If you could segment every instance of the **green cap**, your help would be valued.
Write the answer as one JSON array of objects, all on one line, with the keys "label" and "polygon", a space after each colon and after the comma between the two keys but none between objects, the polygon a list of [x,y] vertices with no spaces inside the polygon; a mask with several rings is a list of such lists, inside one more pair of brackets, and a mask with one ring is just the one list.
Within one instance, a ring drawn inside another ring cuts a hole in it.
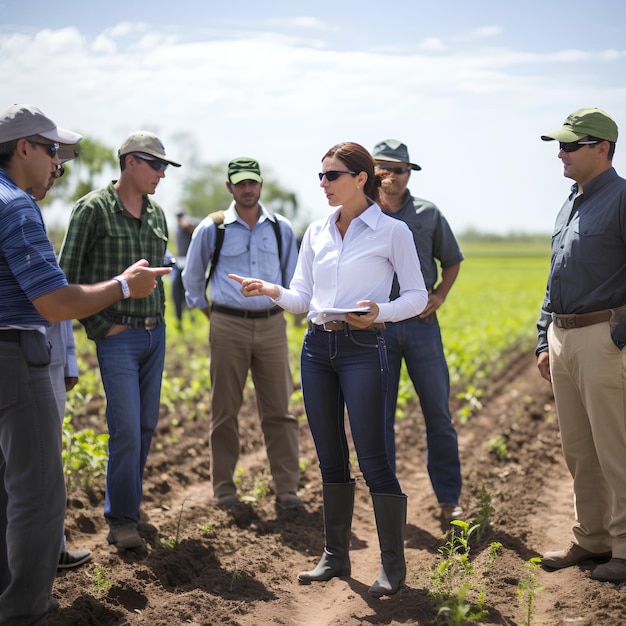
[{"label": "green cap", "polygon": [[540,136],[543,141],[558,140],[556,141],[569,143],[578,141],[587,136],[591,136],[612,142],[616,142],[618,137],[618,127],[614,120],[605,112],[598,108],[582,108],[570,114],[565,121],[561,129],[551,133]]},{"label": "green cap", "polygon": [[252,180],[258,182],[262,182],[262,178],[260,168],[257,161],[248,157],[238,157],[238,158],[231,160],[228,165],[228,179],[232,184],[236,184],[244,180]]}]

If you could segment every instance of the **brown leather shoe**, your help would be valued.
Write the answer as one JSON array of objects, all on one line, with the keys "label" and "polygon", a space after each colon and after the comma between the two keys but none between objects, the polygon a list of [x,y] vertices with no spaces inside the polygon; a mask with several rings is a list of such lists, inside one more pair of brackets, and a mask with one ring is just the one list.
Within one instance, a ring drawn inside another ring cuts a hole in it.
[{"label": "brown leather shoe", "polygon": [[442,504],[441,507],[440,517],[443,524],[447,526],[454,520],[459,520],[463,519],[464,512],[461,506],[457,504]]},{"label": "brown leather shoe", "polygon": [[116,525],[110,526],[110,530],[107,537],[107,541],[119,548],[126,549],[133,549],[143,547],[144,543],[139,534],[137,528],[133,525],[127,524],[129,525]]},{"label": "brown leather shoe", "polygon": [[284,509],[295,509],[303,507],[303,502],[296,494],[289,492],[277,494],[276,501],[276,505]]},{"label": "brown leather shoe", "polygon": [[595,580],[607,582],[621,582],[626,581],[626,559],[614,557],[610,561],[595,568],[591,574],[591,578]]},{"label": "brown leather shoe", "polygon": [[215,500],[215,507],[223,509],[228,509],[234,507],[240,503],[236,495],[232,494],[222,494],[217,496]]},{"label": "brown leather shoe", "polygon": [[593,553],[572,542],[568,548],[564,550],[545,553],[541,561],[542,565],[548,569],[561,569],[569,567],[588,560],[600,562],[607,561],[611,558],[612,552],[598,553]]}]

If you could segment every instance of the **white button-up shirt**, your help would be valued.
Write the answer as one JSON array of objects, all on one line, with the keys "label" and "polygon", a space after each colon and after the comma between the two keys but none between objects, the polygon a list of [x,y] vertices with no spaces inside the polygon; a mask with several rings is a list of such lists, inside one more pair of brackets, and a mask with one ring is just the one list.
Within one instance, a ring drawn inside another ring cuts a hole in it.
[{"label": "white button-up shirt", "polygon": [[[375,202],[350,223],[343,240],[336,224],[341,208],[325,218],[313,222],[304,235],[294,276],[288,289],[282,289],[276,303],[294,313],[308,312],[308,319],[317,325],[335,319],[345,319],[345,315],[323,312],[331,308],[353,309],[362,300],[374,301],[380,309],[376,322],[401,320],[416,316],[425,308],[428,298],[413,238],[406,224],[384,214]],[[399,277],[400,297],[390,303],[389,299],[394,273]]]}]

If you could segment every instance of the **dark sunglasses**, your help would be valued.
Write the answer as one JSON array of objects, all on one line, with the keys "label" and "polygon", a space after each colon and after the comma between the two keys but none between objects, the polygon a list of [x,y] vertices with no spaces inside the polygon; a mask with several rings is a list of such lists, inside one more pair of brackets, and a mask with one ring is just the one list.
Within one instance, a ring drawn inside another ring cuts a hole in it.
[{"label": "dark sunglasses", "polygon": [[159,160],[154,159],[148,159],[140,155],[135,153],[131,153],[134,157],[148,164],[153,170],[158,171],[162,170],[165,171],[169,164]]},{"label": "dark sunglasses", "polygon": [[559,142],[560,149],[568,153],[574,152],[578,150],[585,145],[592,145],[597,144],[601,142],[601,140],[592,140],[588,141],[568,142],[570,143],[563,142]]},{"label": "dark sunglasses", "polygon": [[409,172],[409,168],[404,167],[400,166],[395,166],[383,164],[376,164],[376,168],[387,171],[389,171],[395,174],[404,174]]},{"label": "dark sunglasses", "polygon": [[55,157],[59,149],[59,143],[54,143],[56,142],[50,143],[37,141],[28,139],[30,140],[27,141],[33,145],[39,145],[44,147],[48,152],[50,157]]},{"label": "dark sunglasses", "polygon": [[355,176],[356,172],[351,171],[331,170],[330,171],[317,173],[321,182],[324,176],[325,176],[328,182],[332,182],[338,179],[340,175],[345,174],[349,174]]}]

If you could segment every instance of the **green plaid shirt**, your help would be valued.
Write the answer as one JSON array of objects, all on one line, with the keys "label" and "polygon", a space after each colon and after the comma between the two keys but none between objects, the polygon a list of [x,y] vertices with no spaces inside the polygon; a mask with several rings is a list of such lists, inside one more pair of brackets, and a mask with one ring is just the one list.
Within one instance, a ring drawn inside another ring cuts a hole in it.
[{"label": "green plaid shirt", "polygon": [[[144,195],[141,219],[134,218],[124,207],[114,187],[114,181],[106,187],[91,192],[79,200],[73,208],[67,232],[60,252],[59,263],[71,284],[90,284],[109,280],[140,259],[145,258],[151,266],[162,266],[168,239],[167,223],[162,209],[148,197]],[[119,302],[97,314],[81,320],[90,339],[97,341],[103,338],[114,324],[107,316],[107,311],[114,310],[122,314],[139,317],[155,316],[164,313],[165,299],[163,284],[159,277],[157,288],[145,299],[130,298]]]}]

